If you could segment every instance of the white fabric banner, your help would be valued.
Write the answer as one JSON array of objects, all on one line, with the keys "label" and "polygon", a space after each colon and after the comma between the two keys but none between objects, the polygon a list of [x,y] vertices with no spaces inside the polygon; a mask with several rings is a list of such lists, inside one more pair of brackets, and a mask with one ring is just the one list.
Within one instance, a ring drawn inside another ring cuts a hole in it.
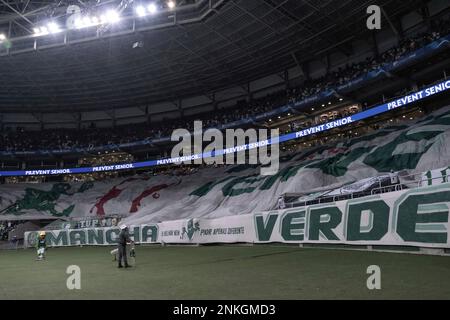
[{"label": "white fabric banner", "polygon": [[[130,227],[130,236],[138,243],[172,243],[189,244],[224,243],[269,243],[273,242],[292,243],[325,243],[363,245],[393,245],[441,248],[450,248],[449,229],[450,195],[450,182],[439,185],[411,190],[395,192],[333,203],[322,204],[285,210],[230,216],[216,219],[194,218]],[[120,230],[116,228],[89,228],[85,229],[49,231],[47,241],[50,246],[99,245],[114,245]],[[37,232],[30,232],[25,234],[25,247],[33,246],[37,237]]]}]

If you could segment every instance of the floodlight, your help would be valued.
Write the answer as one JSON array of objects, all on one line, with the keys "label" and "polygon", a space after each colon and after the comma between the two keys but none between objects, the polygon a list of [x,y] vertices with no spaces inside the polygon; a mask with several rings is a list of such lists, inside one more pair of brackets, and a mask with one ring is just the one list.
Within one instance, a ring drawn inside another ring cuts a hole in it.
[{"label": "floodlight", "polygon": [[78,29],[85,27],[84,26],[83,20],[80,18],[79,18],[75,20],[75,27]]},{"label": "floodlight", "polygon": [[168,7],[171,9],[175,8],[175,2],[171,0],[167,2]]},{"label": "floodlight", "polygon": [[46,34],[50,33],[48,32],[48,28],[44,26],[43,25],[40,29],[40,33],[45,35]]},{"label": "floodlight", "polygon": [[49,22],[47,26],[49,31],[51,32],[49,33],[57,33],[61,31],[58,25],[54,22]]},{"label": "floodlight", "polygon": [[83,27],[86,27],[91,25],[92,23],[90,17],[87,16],[83,18],[82,23],[83,23]]},{"label": "floodlight", "polygon": [[151,14],[155,14],[157,11],[158,10],[156,5],[153,3],[152,3],[148,5],[147,9]]},{"label": "floodlight", "polygon": [[94,25],[98,25],[99,23],[99,19],[98,18],[94,16],[94,17],[91,18],[91,23]]},{"label": "floodlight", "polygon": [[0,34],[0,42],[6,40],[6,36],[4,34]]},{"label": "floodlight", "polygon": [[115,11],[113,10],[109,10],[106,14],[106,16],[107,22],[114,23],[120,20],[119,14]]},{"label": "floodlight", "polygon": [[143,6],[139,6],[136,8],[136,12],[139,17],[142,17],[146,15],[146,11],[144,7]]}]

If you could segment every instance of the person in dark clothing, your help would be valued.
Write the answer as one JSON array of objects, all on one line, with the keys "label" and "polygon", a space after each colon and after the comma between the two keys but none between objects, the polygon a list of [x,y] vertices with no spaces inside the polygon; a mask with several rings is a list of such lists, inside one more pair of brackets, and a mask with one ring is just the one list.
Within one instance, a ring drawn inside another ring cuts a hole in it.
[{"label": "person in dark clothing", "polygon": [[40,233],[39,231],[39,236],[36,243],[37,254],[38,256],[37,260],[41,261],[41,260],[45,259],[45,253],[47,245],[46,242],[46,233],[45,231],[41,231]]},{"label": "person in dark clothing", "polygon": [[122,268],[122,259],[125,267],[126,268],[130,267],[130,265],[128,265],[127,254],[126,249],[127,243],[135,243],[129,238],[128,227],[125,225],[121,225],[123,226],[120,226],[121,231],[120,232],[118,242],[118,268]]}]

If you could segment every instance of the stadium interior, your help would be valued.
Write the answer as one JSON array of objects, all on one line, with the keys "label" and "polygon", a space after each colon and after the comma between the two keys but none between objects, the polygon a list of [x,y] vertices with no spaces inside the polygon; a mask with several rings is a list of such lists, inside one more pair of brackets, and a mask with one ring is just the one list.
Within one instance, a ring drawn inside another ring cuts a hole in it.
[{"label": "stadium interior", "polygon": [[[109,246],[117,244],[114,235],[125,224],[138,247],[135,269],[121,298],[176,299],[374,299],[383,298],[448,299],[450,295],[450,208],[450,2],[446,0],[380,0],[382,29],[370,30],[366,25],[370,1],[267,0],[41,1],[0,0],[0,260],[0,282],[12,290],[0,291],[0,299],[36,298],[32,286],[48,286],[51,298],[71,298],[56,275],[33,281],[33,269],[26,269],[39,233],[45,231],[49,249],[47,266],[55,272],[69,261],[89,269],[89,283],[72,299],[116,298],[108,289],[116,268],[97,270]],[[250,136],[214,150],[247,144],[245,150],[213,162],[175,161],[173,157],[204,153],[211,139],[173,154],[180,140],[173,135],[178,128],[192,135],[192,140],[209,132],[270,132],[268,156],[279,165],[276,173],[264,175],[267,163],[251,162]],[[372,294],[365,286],[365,268],[381,264],[388,280],[382,290]],[[186,277],[202,282],[202,290],[191,284],[176,286]],[[305,286],[300,290],[281,274],[294,273],[293,279]],[[262,281],[266,269],[274,273],[273,282]],[[362,274],[359,284],[348,284],[354,274]],[[214,285],[229,287],[213,294]],[[198,132],[194,122],[201,121],[203,131]],[[324,268],[335,260],[335,271]],[[334,284],[325,283],[322,278],[333,277]],[[310,260],[308,268],[297,262]],[[230,288],[234,285],[242,289],[237,293]]]}]

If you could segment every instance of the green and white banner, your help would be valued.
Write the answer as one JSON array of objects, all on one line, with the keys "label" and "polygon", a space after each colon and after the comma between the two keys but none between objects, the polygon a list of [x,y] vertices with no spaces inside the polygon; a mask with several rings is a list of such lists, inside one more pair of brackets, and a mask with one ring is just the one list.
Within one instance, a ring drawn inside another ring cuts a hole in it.
[{"label": "green and white banner", "polygon": [[[107,227],[103,228],[70,229],[46,231],[46,235],[47,245],[53,247],[72,246],[95,245],[113,245],[117,244],[117,240],[120,230],[118,227]],[[142,225],[140,226],[132,226],[130,229],[130,234],[131,238],[138,243],[156,243],[158,238],[158,225]],[[35,247],[39,232],[38,231],[24,233],[24,247]]]},{"label": "green and white banner", "polygon": [[[123,222],[129,225],[142,225],[158,223],[162,221],[187,220],[191,218],[214,219],[247,214],[253,215],[275,207],[279,196],[283,194],[315,195],[327,193],[331,196],[364,190],[388,176],[390,171],[400,172],[404,175],[445,167],[450,164],[450,106],[428,115],[414,124],[389,126],[365,136],[360,136],[327,145],[320,145],[313,148],[300,149],[295,153],[287,153],[280,156],[280,170],[272,176],[260,175],[260,166],[245,164],[214,167],[209,166],[187,174],[177,174],[176,168],[169,174],[144,174],[101,181],[78,183],[8,184],[0,185],[0,220],[36,220],[40,219],[87,220],[102,220],[106,217],[120,215]],[[407,186],[416,187],[417,183],[407,182]]]},{"label": "green and white banner", "polygon": [[[446,248],[450,248],[449,231],[450,195],[450,182],[439,185],[378,195],[345,201],[295,208],[286,210],[231,216],[215,219],[194,218],[130,227],[131,237],[138,243],[180,243],[184,244],[229,243],[269,243],[273,242],[292,243],[324,243],[366,245],[392,245]],[[98,245],[115,245],[119,228],[91,228],[93,229],[63,230],[48,233],[48,241],[50,246]],[[25,246],[32,246],[37,236],[36,232],[25,234]]]}]

